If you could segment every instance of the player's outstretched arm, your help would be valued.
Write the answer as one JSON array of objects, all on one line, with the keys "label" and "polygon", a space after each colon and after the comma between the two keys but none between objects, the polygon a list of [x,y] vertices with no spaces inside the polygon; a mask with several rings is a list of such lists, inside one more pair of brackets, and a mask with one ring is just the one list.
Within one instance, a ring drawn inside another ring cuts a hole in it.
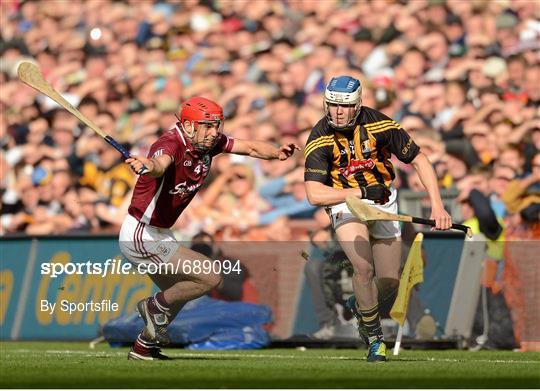
[{"label": "player's outstretched arm", "polygon": [[261,159],[270,160],[274,159],[285,160],[294,154],[294,150],[300,150],[299,146],[293,143],[282,145],[278,147],[270,143],[262,141],[252,141],[235,139],[234,144],[232,148],[231,153],[248,156]]},{"label": "player's outstretched arm", "polygon": [[418,173],[420,179],[426,189],[430,199],[432,211],[430,219],[437,221],[435,229],[442,230],[446,230],[450,228],[452,224],[452,219],[445,209],[440,194],[435,171],[431,163],[425,154],[419,153],[412,162],[412,164]]},{"label": "player's outstretched arm", "polygon": [[361,189],[357,188],[341,189],[333,188],[317,181],[305,181],[306,191],[308,199],[311,205],[326,206],[333,205],[344,202],[346,198],[351,195],[362,197],[362,193]]},{"label": "player's outstretched arm", "polygon": [[379,204],[383,204],[387,202],[391,194],[389,188],[381,184],[375,184],[363,187],[357,188],[339,189],[331,187],[319,182],[307,180],[305,182],[307,197],[310,204],[320,206],[329,206],[344,202],[348,196],[352,195],[361,198],[371,200]]},{"label": "player's outstretched arm", "polygon": [[162,177],[166,170],[172,162],[172,158],[168,155],[164,154],[156,157],[151,158],[147,158],[139,156],[133,156],[125,160],[125,163],[129,164],[134,172],[137,173],[141,170],[143,166],[147,169],[140,175],[147,175],[156,178]]}]

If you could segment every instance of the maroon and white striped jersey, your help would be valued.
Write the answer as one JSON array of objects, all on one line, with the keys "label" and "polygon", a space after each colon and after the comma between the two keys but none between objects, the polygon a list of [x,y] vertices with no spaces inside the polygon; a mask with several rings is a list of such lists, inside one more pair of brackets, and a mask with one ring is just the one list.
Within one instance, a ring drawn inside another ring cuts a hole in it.
[{"label": "maroon and white striped jersey", "polygon": [[170,228],[190,202],[202,185],[210,169],[212,157],[222,152],[231,152],[235,140],[221,133],[215,148],[203,154],[196,152],[178,126],[164,133],[150,148],[148,158],[155,157],[165,154],[170,156],[174,160],[161,178],[155,178],[145,175],[139,177],[135,187],[128,213],[143,223],[162,228]]}]

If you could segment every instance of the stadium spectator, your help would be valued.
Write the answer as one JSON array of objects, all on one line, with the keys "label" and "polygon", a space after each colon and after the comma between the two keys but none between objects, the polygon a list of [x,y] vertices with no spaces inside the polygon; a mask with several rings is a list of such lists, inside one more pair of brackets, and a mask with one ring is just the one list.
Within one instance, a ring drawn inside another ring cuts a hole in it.
[{"label": "stadium spectator", "polygon": [[251,226],[257,225],[259,218],[259,213],[268,210],[271,206],[255,191],[254,186],[255,180],[252,169],[245,165],[234,165],[231,169],[217,177],[208,188],[202,198],[201,213],[201,217],[213,223],[216,227],[213,231],[227,225],[233,226],[241,230],[245,230]]},{"label": "stadium spectator", "polygon": [[272,205],[273,209],[263,214],[259,218],[258,223],[262,225],[270,223],[280,216],[285,215],[294,218],[307,218],[312,217],[316,209],[308,202],[303,182],[303,169],[300,167],[282,177],[278,177],[268,182],[260,188],[260,194],[268,203]]},{"label": "stadium spectator", "polygon": [[[293,3],[261,0],[250,7],[226,3],[192,1],[168,4],[141,2],[126,4],[106,0],[98,2],[77,2],[69,7],[56,7],[50,2],[14,2],[1,4],[0,72],[2,84],[0,132],[7,179],[2,181],[2,221],[11,220],[5,232],[23,231],[36,223],[21,222],[25,187],[14,183],[28,183],[34,170],[40,171],[41,159],[67,161],[69,173],[52,174],[52,183],[41,190],[40,205],[64,218],[64,223],[51,228],[57,234],[69,229],[75,207],[65,202],[79,196],[78,186],[88,183],[104,198],[87,213],[98,213],[108,221],[105,210],[119,207],[128,195],[134,179],[125,178],[125,186],[112,197],[105,180],[100,186],[84,167],[96,167],[98,172],[108,172],[109,146],[49,100],[17,82],[15,69],[19,60],[32,58],[39,64],[48,80],[87,115],[131,148],[132,153],[145,155],[147,149],[174,121],[173,113],[182,99],[201,94],[224,105],[231,135],[259,135],[271,142],[288,133],[296,137],[306,132],[322,113],[322,89],[330,74],[356,74],[365,85],[364,104],[378,108],[399,121],[416,138],[417,133],[443,142],[444,150],[439,158],[441,179],[449,188],[458,187],[463,179],[463,162],[468,171],[482,165],[488,173],[507,155],[519,176],[531,170],[531,162],[540,144],[538,103],[540,99],[537,10],[532,2],[474,3],[450,1],[395,3],[383,5],[379,2],[315,2]],[[256,194],[270,179],[279,177],[304,164],[301,160],[292,160],[278,169],[272,162],[250,166],[257,178],[251,186]],[[72,223],[79,228],[107,229],[109,224],[96,214],[87,221],[102,221],[98,224]],[[269,206],[255,202],[248,214],[262,217]],[[511,152],[502,152],[515,145],[525,159],[513,159]],[[408,175],[408,168],[396,162],[398,178]],[[293,195],[296,186],[285,187],[282,195]],[[272,229],[257,226],[256,218],[248,230]],[[213,213],[208,211],[194,218],[204,220]],[[364,18],[365,14],[380,14],[381,18]],[[48,186],[53,187],[53,196],[45,194]],[[195,220],[187,225],[197,231]],[[210,174],[219,179],[219,170]]]},{"label": "stadium spectator", "polygon": [[519,213],[524,221],[532,223],[540,221],[540,153],[537,153],[532,161],[532,173],[523,179],[513,179],[505,188],[505,190],[501,197],[507,209],[510,214],[515,214]]}]

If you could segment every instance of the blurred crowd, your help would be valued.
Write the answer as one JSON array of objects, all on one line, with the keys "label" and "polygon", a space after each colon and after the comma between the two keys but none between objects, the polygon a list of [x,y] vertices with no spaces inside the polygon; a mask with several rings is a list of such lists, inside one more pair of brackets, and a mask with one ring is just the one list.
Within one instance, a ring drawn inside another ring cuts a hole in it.
[{"label": "blurred crowd", "polygon": [[[290,0],[187,0],[162,2],[142,1],[77,0],[21,1],[7,0],[0,2],[0,140],[1,233],[56,234],[82,232],[116,232],[126,212],[136,178],[118,152],[49,99],[18,82],[15,66],[22,60],[36,61],[51,84],[108,134],[127,146],[134,155],[145,155],[153,142],[175,123],[180,101],[198,94],[220,102],[226,114],[225,132],[233,137],[304,145],[311,128],[323,115],[322,96],[325,83],[334,75],[350,74],[363,81],[363,104],[378,109],[398,121],[434,163],[442,188],[458,190],[466,219],[470,190],[477,189],[488,198],[497,217],[529,222],[538,221],[540,165],[540,8],[535,0],[416,0],[412,1]],[[327,225],[323,219],[312,219],[317,209],[308,204],[303,184],[303,157],[301,153],[284,162],[258,160],[223,154],[215,159],[208,182],[175,226],[182,239],[204,230],[218,238],[261,240],[285,240],[300,237],[302,224]],[[421,192],[422,185],[411,167],[395,161],[399,173],[395,186]]]}]

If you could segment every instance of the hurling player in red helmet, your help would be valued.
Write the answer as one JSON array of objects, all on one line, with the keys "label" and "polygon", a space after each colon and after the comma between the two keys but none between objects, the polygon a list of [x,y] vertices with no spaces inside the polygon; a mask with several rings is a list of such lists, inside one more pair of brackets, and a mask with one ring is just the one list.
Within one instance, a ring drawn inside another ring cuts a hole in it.
[{"label": "hurling player in red helmet", "polygon": [[171,342],[166,328],[186,303],[211,291],[221,283],[222,276],[212,270],[199,271],[189,263],[195,260],[205,260],[204,256],[180,245],[170,229],[201,187],[209,171],[213,157],[223,152],[250,156],[255,158],[287,160],[299,147],[295,144],[288,144],[277,147],[267,142],[233,139],[223,133],[224,114],[222,109],[217,103],[202,97],[189,98],[182,105],[179,120],[174,127],[163,134],[151,147],[147,157],[135,156],[125,160],[137,174],[142,172],[136,184],[129,209],[121,228],[119,240],[121,250],[125,257],[141,271],[145,271],[160,290],[157,294],[139,301],[137,308],[146,324],[128,355],[128,359],[143,360],[158,360],[168,358],[160,353],[159,347]]}]

